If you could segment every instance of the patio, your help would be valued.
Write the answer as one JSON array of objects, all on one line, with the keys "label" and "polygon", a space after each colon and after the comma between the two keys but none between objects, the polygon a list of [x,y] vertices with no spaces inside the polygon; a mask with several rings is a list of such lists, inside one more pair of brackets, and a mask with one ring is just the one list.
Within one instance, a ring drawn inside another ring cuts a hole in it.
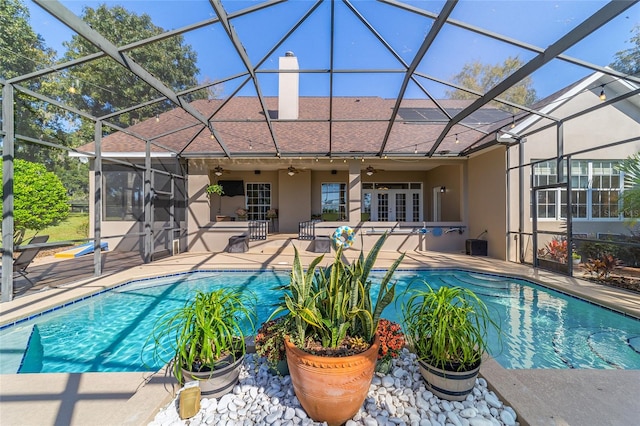
[{"label": "patio", "polygon": [[[160,373],[102,373],[2,375],[0,381],[3,424],[29,425],[58,424],[102,425],[106,424],[139,425],[148,423],[171,399],[171,380]],[[640,393],[640,370],[506,370],[494,361],[484,362],[481,372],[493,390],[518,413],[520,425],[567,425],[633,424],[640,413],[640,407],[629,403],[628,396]],[[134,278],[154,276],[195,269],[288,268],[293,257],[289,252],[274,253],[201,253],[183,254],[118,272],[108,277],[55,287],[36,293],[26,295],[0,305],[0,323],[4,323]],[[580,280],[488,258],[433,252],[408,252],[403,263],[404,268],[464,266],[475,270],[511,274],[543,282],[547,285],[623,311],[640,318],[640,296]],[[395,258],[396,252],[382,251],[380,257],[380,266],[389,265]],[[303,252],[303,264],[315,257],[315,253]]]},{"label": "patio", "polygon": [[[293,245],[302,250],[304,263],[315,257],[313,238],[324,238],[337,226],[348,226],[365,236],[354,248],[363,248],[385,229],[394,229],[393,250],[380,254],[381,267],[406,250],[403,268],[460,267],[525,277],[640,319],[640,294],[588,282],[566,261],[567,276],[539,269],[539,251],[552,238],[565,241],[565,258],[583,244],[600,245],[617,238],[621,253],[640,253],[637,241],[628,236],[627,219],[638,219],[621,203],[625,190],[636,189],[616,167],[640,151],[640,76],[617,63],[637,32],[640,1],[501,2],[385,0],[376,1],[208,1],[124,2],[123,11],[77,1],[11,0],[17,11],[5,21],[22,25],[4,34],[23,36],[28,42],[0,39],[2,178],[2,270],[10,270],[16,249],[13,237],[21,225],[16,209],[31,210],[30,200],[14,173],[19,160],[40,165],[61,181],[63,195],[88,209],[82,242],[109,243],[110,252],[62,261],[39,260],[27,268],[32,282],[2,273],[0,320],[2,325],[129,280],[197,269],[290,269]],[[0,417],[3,425],[146,425],[171,398],[173,382],[162,372],[0,375]],[[507,370],[491,359],[480,370],[492,389],[516,410],[520,425],[624,425],[638,423],[640,407],[629,398],[640,393],[640,370]],[[247,253],[225,253],[229,240],[258,226],[268,230],[266,240],[251,241]],[[469,240],[483,240],[488,257],[462,255]],[[228,193],[208,193],[210,185],[221,185]],[[69,241],[50,241],[49,246],[79,243],[69,236]],[[310,240],[298,240],[302,228],[309,230]]]}]

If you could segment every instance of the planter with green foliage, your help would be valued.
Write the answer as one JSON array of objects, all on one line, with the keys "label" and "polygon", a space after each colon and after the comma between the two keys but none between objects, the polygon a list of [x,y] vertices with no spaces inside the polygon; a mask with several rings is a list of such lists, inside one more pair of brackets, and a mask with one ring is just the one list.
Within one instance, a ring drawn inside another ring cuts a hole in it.
[{"label": "planter with green foliage", "polygon": [[386,306],[394,300],[395,283],[391,283],[392,276],[405,255],[400,256],[381,279],[376,301],[372,299],[373,284],[370,274],[380,250],[386,239],[386,233],[377,242],[365,258],[363,252],[351,265],[343,261],[342,247],[337,250],[333,263],[327,267],[318,267],[324,256],[314,259],[305,272],[296,249],[289,285],[284,287],[283,301],[274,314],[285,312],[290,322],[290,335],[285,339],[286,357],[295,393],[306,412],[315,421],[326,422],[330,425],[340,425],[353,417],[363,404],[373,377],[378,352],[379,340],[376,332],[381,313]]},{"label": "planter with green foliage", "polygon": [[484,353],[487,352],[487,331],[490,326],[499,330],[498,324],[490,317],[487,307],[471,290],[459,287],[442,287],[435,289],[424,281],[425,288],[408,288],[410,296],[402,307],[403,321],[407,339],[418,357],[420,369],[430,391],[441,398],[462,401],[472,391]]},{"label": "planter with green foliage", "polygon": [[168,312],[157,321],[149,343],[155,344],[154,355],[163,362],[173,362],[173,372],[176,378],[181,384],[193,380],[199,380],[202,396],[217,397],[229,392],[238,381],[239,369],[246,351],[244,326],[249,326],[252,331],[256,316],[253,301],[242,294],[229,289],[218,289],[207,293],[198,291],[193,299],[189,301],[182,307]]}]

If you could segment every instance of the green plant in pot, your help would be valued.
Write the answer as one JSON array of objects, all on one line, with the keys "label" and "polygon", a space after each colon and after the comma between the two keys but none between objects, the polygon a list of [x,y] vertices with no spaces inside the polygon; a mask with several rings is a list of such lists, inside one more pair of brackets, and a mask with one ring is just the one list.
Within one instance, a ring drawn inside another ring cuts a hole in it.
[{"label": "green plant in pot", "polygon": [[284,312],[290,323],[290,334],[285,339],[286,357],[295,393],[306,412],[315,421],[326,422],[330,425],[341,425],[354,416],[363,404],[373,377],[379,346],[377,327],[383,309],[394,300],[396,284],[391,282],[394,273],[404,256],[398,258],[380,280],[375,301],[371,294],[375,289],[370,273],[386,237],[386,233],[376,243],[366,257],[362,251],[358,258],[350,264],[344,259],[342,246],[337,249],[333,263],[326,267],[318,267],[324,256],[315,258],[305,272],[296,249],[289,284],[285,286],[283,300],[272,316]]},{"label": "green plant in pot", "polygon": [[407,301],[402,306],[403,323],[407,339],[410,345],[417,355],[421,373],[430,391],[440,398],[462,402],[473,389],[483,356],[487,350],[488,329],[492,327],[499,331],[499,325],[490,317],[488,309],[473,291],[465,288],[444,286],[434,289],[428,283],[420,281],[425,286],[417,289],[412,285],[407,290],[410,295]]},{"label": "green plant in pot", "polygon": [[239,370],[246,352],[244,326],[253,330],[256,316],[253,297],[242,294],[234,290],[222,288],[209,292],[198,291],[193,299],[186,302],[184,306],[170,311],[160,317],[156,323],[148,344],[154,343],[154,355],[164,362],[172,362],[174,376],[182,384],[188,381],[199,380],[202,395],[208,397],[218,397],[229,392],[238,381]]},{"label": "green plant in pot", "polygon": [[265,358],[272,374],[276,374],[282,376],[288,375],[289,372],[286,360],[285,345],[285,336],[290,333],[290,317],[279,317],[264,322],[258,330],[255,337],[255,343],[256,353],[260,356]]}]

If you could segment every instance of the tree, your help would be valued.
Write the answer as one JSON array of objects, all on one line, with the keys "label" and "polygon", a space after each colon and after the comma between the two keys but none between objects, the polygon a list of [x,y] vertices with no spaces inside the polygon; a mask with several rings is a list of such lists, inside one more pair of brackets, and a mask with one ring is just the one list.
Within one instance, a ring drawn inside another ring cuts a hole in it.
[{"label": "tree", "polygon": [[[19,245],[22,241],[27,230],[39,231],[49,226],[54,225],[67,218],[70,208],[66,189],[60,180],[54,173],[50,172],[42,165],[17,159],[14,162],[14,244]],[[4,194],[0,186],[0,197]],[[2,170],[0,170],[0,180],[2,176]]]},{"label": "tree", "polygon": [[[510,75],[519,68],[523,66],[523,62],[517,57],[508,57],[503,63],[491,64],[484,64],[478,60],[464,65],[461,71],[452,78],[452,81],[458,85],[478,92],[485,93],[490,89]],[[525,78],[515,85],[500,95],[501,98],[520,105],[529,106],[536,100],[536,93],[532,86],[532,80],[530,76]],[[447,91],[447,96],[453,99],[476,99],[477,96],[462,90],[456,89],[457,90]],[[503,104],[491,102],[502,109],[512,110]]]},{"label": "tree", "polygon": [[635,76],[640,75],[640,24],[637,24],[631,31],[633,34],[629,41],[633,45],[630,48],[620,51],[615,54],[615,60],[609,65],[614,69],[629,75]]},{"label": "tree", "polygon": [[[68,73],[70,80],[68,90],[64,92],[65,102],[97,117],[161,96],[158,92],[115,61],[105,57],[71,69]],[[183,36],[179,35],[137,48],[126,53],[134,60],[166,85],[175,91],[181,91],[197,85],[197,54],[189,45],[185,45]],[[94,29],[116,45],[124,45],[163,33],[164,29],[155,25],[148,14],[137,15],[120,6],[108,7],[104,4],[95,9],[88,7],[83,9],[82,19]],[[67,48],[64,59],[71,60],[98,52],[98,48],[82,37],[74,34],[71,41],[62,44]],[[119,117],[121,124],[128,125],[175,107],[169,101],[126,113]],[[188,96],[187,100],[207,98],[207,91],[203,90]],[[93,128],[88,135],[91,141]]]},{"label": "tree", "polygon": [[51,63],[55,53],[54,51],[46,47],[42,37],[34,32],[29,23],[29,12],[26,6],[19,0],[0,0],[0,38],[0,78],[8,79],[28,73]]}]

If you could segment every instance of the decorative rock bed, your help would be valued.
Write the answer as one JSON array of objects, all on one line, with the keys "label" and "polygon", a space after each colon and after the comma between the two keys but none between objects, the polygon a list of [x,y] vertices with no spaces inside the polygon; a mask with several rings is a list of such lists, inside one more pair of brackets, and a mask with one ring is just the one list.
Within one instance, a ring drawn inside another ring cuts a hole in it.
[{"label": "decorative rock bed", "polygon": [[[488,390],[486,380],[478,378],[472,393],[463,402],[451,402],[437,398],[427,390],[418,369],[414,354],[410,353],[405,349],[394,363],[391,373],[385,376],[375,375],[362,409],[345,426],[363,425],[367,426],[388,425],[442,426],[446,425],[465,426],[518,425],[515,412],[510,406],[505,406],[493,392]],[[303,410],[294,393],[289,376],[282,378],[271,375],[263,358],[249,353],[241,372],[239,384],[234,387],[233,392],[218,399],[202,399],[200,412],[190,419],[181,420],[177,413],[178,396],[155,416],[149,426],[187,425],[191,426],[208,425],[224,426],[257,425],[287,426],[292,425],[314,426],[323,424],[312,421]]]}]

